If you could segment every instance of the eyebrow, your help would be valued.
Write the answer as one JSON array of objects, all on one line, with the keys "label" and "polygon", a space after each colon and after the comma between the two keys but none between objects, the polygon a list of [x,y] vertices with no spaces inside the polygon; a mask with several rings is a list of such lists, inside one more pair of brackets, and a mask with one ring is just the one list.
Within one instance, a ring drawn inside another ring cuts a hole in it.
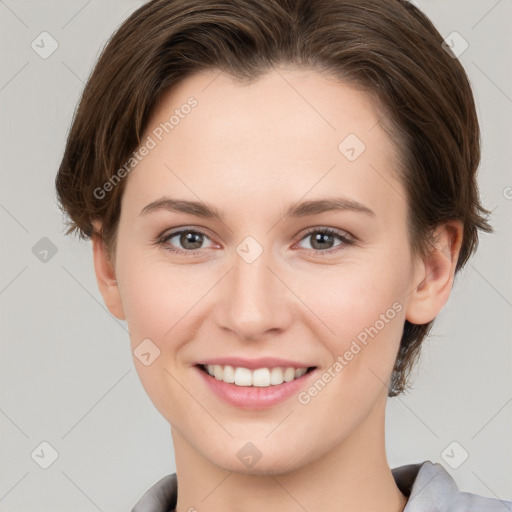
[{"label": "eyebrow", "polygon": [[[364,213],[375,217],[375,213],[368,207],[358,202],[345,198],[326,198],[321,199],[292,203],[283,214],[283,218],[297,218],[309,216],[329,211],[351,211]],[[141,210],[140,215],[146,215],[156,211],[163,210],[172,212],[188,214],[204,218],[213,218],[223,221],[224,217],[224,213],[215,207],[205,202],[176,199],[172,199],[168,197],[163,197],[148,204]]]}]

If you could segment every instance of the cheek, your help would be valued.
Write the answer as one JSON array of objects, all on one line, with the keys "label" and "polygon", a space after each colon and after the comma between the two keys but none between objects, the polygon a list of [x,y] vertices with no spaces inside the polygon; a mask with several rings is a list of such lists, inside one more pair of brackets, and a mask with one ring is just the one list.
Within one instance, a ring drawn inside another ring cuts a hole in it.
[{"label": "cheek", "polygon": [[[141,247],[137,248],[137,241],[130,242],[129,237],[125,237],[119,244],[119,258],[117,264],[117,272],[124,312],[125,312],[133,346],[148,338],[160,345],[163,339],[172,336],[169,332],[180,318],[186,313],[186,307],[191,301],[187,299],[189,295],[193,296],[197,283],[190,282],[190,271],[185,275],[184,270],[178,267],[171,268],[166,259],[165,255],[151,247],[145,248]],[[131,250],[125,249],[132,246]]]},{"label": "cheek", "polygon": [[[171,346],[175,337],[173,327],[184,314],[184,302],[180,279],[172,279],[167,271],[156,261],[142,251],[137,252],[133,250],[129,253],[125,251],[119,259],[117,271],[121,297],[129,331],[131,349],[135,367],[142,385],[155,406],[165,415],[165,409],[169,393],[179,395],[178,390],[172,391],[174,381],[168,372],[174,373],[172,360],[177,349]],[[181,326],[178,322],[176,329]]]},{"label": "cheek", "polygon": [[404,291],[407,287],[404,272],[392,267],[384,261],[375,261],[364,264],[341,266],[337,269],[333,268],[322,277],[316,276],[303,281],[299,279],[295,281],[301,285],[294,288],[318,319],[320,319],[330,333],[340,341],[355,337],[366,328],[376,324],[379,331],[384,329],[381,321],[381,316],[387,326],[403,308]]},{"label": "cheek", "polygon": [[366,389],[371,380],[380,388],[389,376],[392,370],[401,339],[405,317],[405,308],[404,301],[407,294],[407,261],[399,261],[390,254],[374,254],[365,263],[350,265],[335,270],[331,268],[326,278],[320,281],[326,284],[321,287],[310,282],[308,287],[302,287],[300,292],[305,302],[321,322],[315,321],[320,326],[317,335],[327,349],[333,361],[341,361],[343,369],[338,366],[337,375],[344,376],[336,380],[344,393],[349,391],[345,385],[350,379],[350,389]]},{"label": "cheek", "polygon": [[178,293],[165,293],[166,284],[160,280],[154,279],[146,268],[146,271],[134,272],[124,279],[121,295],[133,346],[143,340],[148,337],[157,343],[173,325],[173,319],[179,299]]},{"label": "cheek", "polygon": [[[141,256],[126,258],[119,267],[118,272],[119,282],[122,283],[121,294],[130,334],[130,342],[134,364],[143,388],[161,414],[168,419],[173,418],[176,410],[187,410],[187,396],[180,387],[181,377],[176,371],[176,357],[181,345],[189,338],[190,333],[183,331],[186,321],[187,312],[196,301],[185,292],[190,289],[195,290],[195,285],[178,272],[172,272],[161,263]],[[149,354],[150,362],[144,360],[144,354]]]}]

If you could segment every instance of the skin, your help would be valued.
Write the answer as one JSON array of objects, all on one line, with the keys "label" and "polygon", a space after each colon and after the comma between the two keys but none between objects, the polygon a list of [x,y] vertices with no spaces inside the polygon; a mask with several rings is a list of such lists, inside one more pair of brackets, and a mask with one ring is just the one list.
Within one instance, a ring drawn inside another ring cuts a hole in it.
[{"label": "skin", "polygon": [[[375,102],[361,91],[311,70],[288,67],[269,72],[250,85],[240,85],[223,72],[203,71],[189,77],[165,95],[150,119],[144,138],[193,95],[199,103],[129,174],[123,196],[115,255],[110,260],[100,236],[93,236],[94,263],[99,288],[111,314],[128,322],[132,351],[147,337],[160,349],[160,356],[148,367],[133,357],[139,377],[152,402],[171,425],[179,487],[177,512],[186,512],[190,507],[211,512],[240,511],[402,511],[407,499],[397,488],[387,461],[384,430],[388,386],[405,319],[421,325],[434,319],[450,296],[463,227],[457,221],[438,227],[438,245],[426,259],[412,256],[408,243],[405,191],[394,172],[400,154],[380,125]],[[396,301],[403,307],[307,406],[299,403],[296,396],[265,410],[243,410],[224,402],[208,389],[193,366],[203,358],[237,355],[252,358],[268,355],[296,359],[327,370],[364,328],[374,324]],[[360,202],[375,212],[374,216],[352,211],[329,211],[306,217],[285,219],[282,214],[291,202],[341,196]],[[208,202],[224,212],[224,221],[162,210],[140,216],[145,205],[163,196]],[[199,249],[181,244],[179,236],[159,245],[154,240],[180,226],[207,232]],[[350,246],[336,237],[319,247],[306,229],[329,227],[351,235],[358,241]],[[366,144],[366,150],[352,163],[338,149],[339,143],[352,132]],[[263,253],[251,264],[239,256],[235,248],[249,235],[263,247]],[[253,467],[245,467],[236,454],[250,440],[263,455]],[[164,248],[169,246],[193,253],[189,256],[176,255]],[[321,248],[338,251],[322,257]]]}]

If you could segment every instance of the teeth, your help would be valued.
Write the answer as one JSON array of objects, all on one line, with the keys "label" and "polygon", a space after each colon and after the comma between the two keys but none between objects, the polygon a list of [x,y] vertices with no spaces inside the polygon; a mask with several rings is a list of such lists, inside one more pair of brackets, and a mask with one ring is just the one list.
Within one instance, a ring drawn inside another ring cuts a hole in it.
[{"label": "teeth", "polygon": [[307,372],[307,368],[277,367],[271,369],[267,368],[260,368],[253,371],[242,367],[235,367],[228,365],[207,365],[206,368],[208,373],[212,376],[227,383],[233,383],[238,386],[268,387],[272,385],[279,385],[284,382],[288,382],[301,377]]}]

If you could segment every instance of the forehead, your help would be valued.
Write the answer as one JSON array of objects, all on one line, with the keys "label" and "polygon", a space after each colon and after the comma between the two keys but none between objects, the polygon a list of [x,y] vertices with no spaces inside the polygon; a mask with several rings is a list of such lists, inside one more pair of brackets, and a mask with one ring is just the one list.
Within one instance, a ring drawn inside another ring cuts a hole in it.
[{"label": "forehead", "polygon": [[[184,79],[164,95],[155,107],[146,132],[171,119],[173,113],[177,113],[171,123],[174,134],[179,136],[179,132],[184,132],[189,143],[199,145],[213,141],[224,146],[243,140],[248,148],[263,142],[272,143],[268,149],[272,149],[284,142],[310,142],[305,146],[296,143],[296,150],[307,154],[308,150],[338,148],[338,142],[351,133],[356,134],[366,144],[377,145],[391,157],[394,149],[385,135],[377,125],[381,117],[376,99],[356,86],[335,80],[316,71],[293,67],[282,67],[267,72],[251,82],[241,82],[224,72],[213,70],[197,72]],[[193,97],[197,104],[192,110],[187,105]],[[323,139],[324,147],[318,146]]]},{"label": "forehead", "polygon": [[180,196],[198,195],[222,204],[235,189],[246,197],[253,196],[256,205],[276,194],[293,201],[310,191],[311,196],[337,191],[362,202],[385,205],[390,195],[397,194],[397,184],[389,185],[393,180],[398,156],[394,145],[379,124],[380,113],[373,98],[358,88],[329,78],[314,71],[295,68],[281,68],[266,73],[251,83],[240,83],[228,74],[215,70],[203,71],[189,76],[165,94],[155,107],[142,140],[151,139],[155,145],[131,173],[127,192],[147,202],[161,196],[163,189],[178,191]]}]

